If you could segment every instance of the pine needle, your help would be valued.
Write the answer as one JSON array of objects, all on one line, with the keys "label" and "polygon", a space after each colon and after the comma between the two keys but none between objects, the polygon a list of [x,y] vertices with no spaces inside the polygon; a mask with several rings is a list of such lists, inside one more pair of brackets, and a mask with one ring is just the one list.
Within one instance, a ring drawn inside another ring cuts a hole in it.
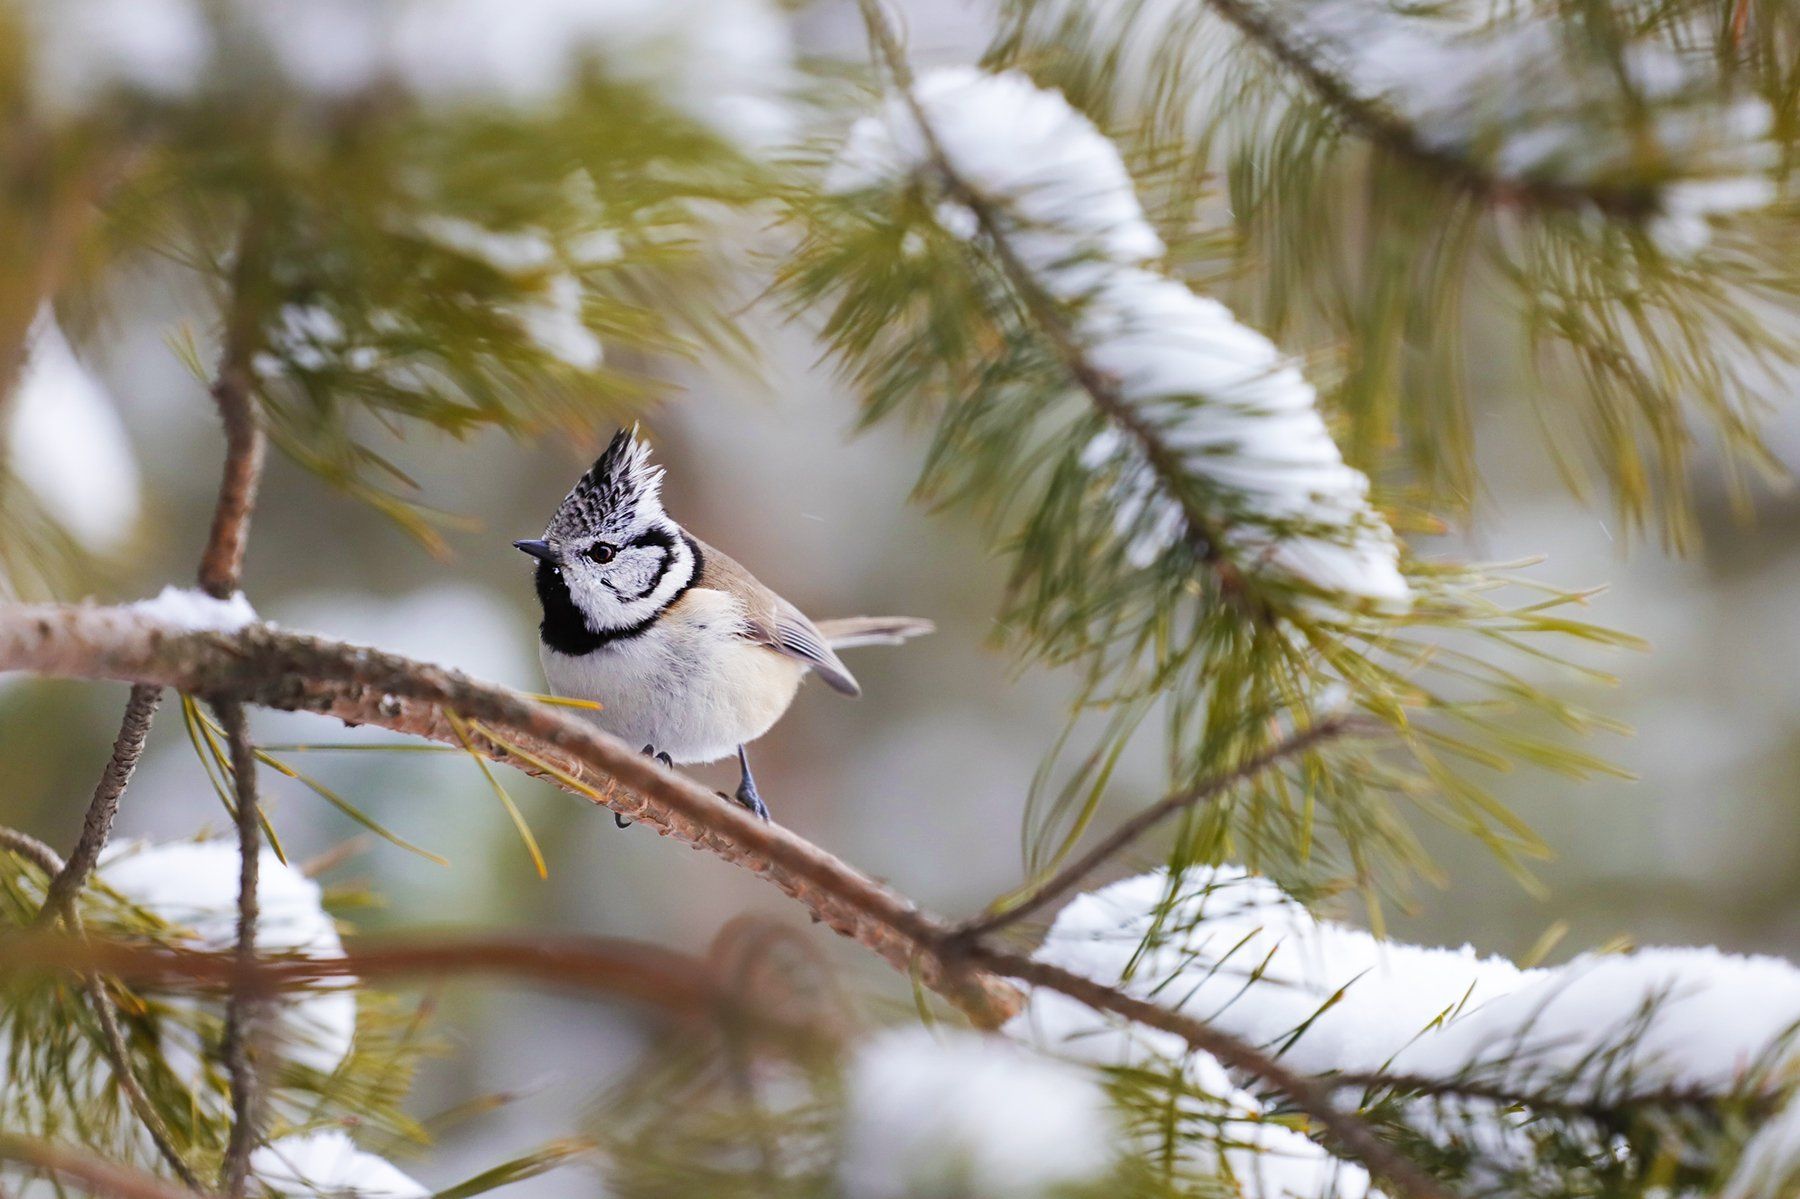
[{"label": "pine needle", "polygon": [[486,759],[475,747],[466,724],[455,712],[446,709],[446,715],[463,746],[479,767],[491,788],[511,819],[541,879],[547,878],[547,866],[539,846],[521,811],[495,775]]}]

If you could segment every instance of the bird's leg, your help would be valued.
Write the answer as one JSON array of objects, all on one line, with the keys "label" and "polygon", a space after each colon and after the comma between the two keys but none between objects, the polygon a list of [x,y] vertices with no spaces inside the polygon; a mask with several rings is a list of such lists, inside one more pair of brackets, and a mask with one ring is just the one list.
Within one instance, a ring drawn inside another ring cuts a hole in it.
[{"label": "bird's leg", "polygon": [[741,770],[741,781],[735,795],[736,801],[748,809],[755,815],[765,821],[770,821],[770,814],[757,789],[744,748],[741,744],[736,750]]}]

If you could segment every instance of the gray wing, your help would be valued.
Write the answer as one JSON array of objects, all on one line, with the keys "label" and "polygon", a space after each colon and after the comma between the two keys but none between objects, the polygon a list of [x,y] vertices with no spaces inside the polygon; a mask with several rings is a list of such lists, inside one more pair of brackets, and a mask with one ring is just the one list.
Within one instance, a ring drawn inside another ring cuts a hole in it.
[{"label": "gray wing", "polygon": [[703,563],[698,585],[731,593],[743,603],[745,612],[742,637],[805,663],[835,690],[851,698],[860,695],[860,686],[833,651],[826,636],[801,611],[754,578],[747,570],[721,551],[700,542]]},{"label": "gray wing", "polygon": [[806,662],[832,688],[847,696],[860,696],[860,686],[832,649],[816,625],[795,607],[777,596],[770,645],[778,651]]}]

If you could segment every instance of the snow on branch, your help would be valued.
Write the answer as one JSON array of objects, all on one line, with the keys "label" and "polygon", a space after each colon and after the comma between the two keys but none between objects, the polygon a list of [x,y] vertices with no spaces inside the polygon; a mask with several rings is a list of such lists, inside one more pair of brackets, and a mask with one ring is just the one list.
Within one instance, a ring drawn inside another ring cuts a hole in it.
[{"label": "snow on branch", "polygon": [[1729,955],[1710,948],[1646,949],[1624,954],[1588,954],[1555,969],[1522,969],[1502,958],[1386,942],[1362,930],[1316,918],[1269,882],[1234,867],[1192,870],[1176,879],[1159,870],[1080,897],[1062,912],[1036,956],[1109,983],[1131,971],[1129,990],[1180,997],[1180,1007],[1256,1045],[1281,1047],[1285,1062],[1312,1073],[1388,1074],[1452,1084],[1471,1078],[1524,1090],[1543,1087],[1578,1101],[1616,1101],[1674,1091],[1724,1096],[1758,1080],[1756,1070],[1784,1054],[1800,1019],[1800,969],[1776,958]]},{"label": "snow on branch", "polygon": [[233,633],[257,622],[259,618],[243,592],[234,592],[229,599],[217,599],[203,591],[166,585],[156,597],[138,601],[128,606],[127,610],[184,632],[208,632]]},{"label": "snow on branch", "polygon": [[[1800,969],[1776,958],[1732,956],[1710,948],[1646,949],[1624,954],[1588,954],[1555,969],[1523,969],[1501,958],[1385,942],[1361,930],[1317,918],[1269,882],[1233,866],[1137,876],[1083,896],[1062,912],[1034,957],[1192,1016],[1309,1074],[1425,1097],[1405,1102],[1405,1119],[1426,1136],[1471,1144],[1492,1178],[1530,1167],[1543,1151],[1530,1122],[1532,1111],[1579,1119],[1640,1104],[1780,1099],[1791,1078],[1800,1019]],[[1038,991],[1007,1030],[1056,1050],[1112,1067],[1143,1068],[1175,1062],[1195,1090],[1212,1097],[1226,1144],[1235,1139],[1235,1122],[1254,1121],[1263,1110],[1257,1098],[1238,1089],[1217,1063],[1164,1033],[1107,1019],[1061,995]],[[1772,1117],[1745,1148],[1731,1195],[1746,1197],[1800,1167],[1800,1103]],[[1573,1143],[1602,1160],[1607,1151],[1598,1136],[1572,1132]],[[1457,1099],[1460,1107],[1435,1109],[1432,1096]]]},{"label": "snow on branch", "polygon": [[1080,29],[1088,57],[1109,63],[1131,108],[1152,107],[1189,142],[1204,143],[1224,119],[1249,111],[1247,137],[1267,137],[1291,110],[1280,90],[1260,96],[1243,82],[1241,45],[1224,34],[1226,25],[1265,53],[1344,128],[1489,202],[1648,220],[1651,232],[1669,249],[1692,250],[1708,240],[1710,218],[1769,204],[1777,195],[1769,174],[1776,161],[1770,108],[1763,100],[1721,89],[1709,47],[1717,31],[1699,22],[1613,26],[1525,9],[1505,12],[1486,4],[1403,5],[1378,0],[1159,0],[1106,10],[1062,0],[1021,4],[1020,25],[1029,45],[1062,45],[1072,29]]},{"label": "snow on branch", "polygon": [[[238,854],[232,842],[212,841],[111,847],[97,870],[100,884],[170,926],[184,948],[224,953],[236,945]],[[322,909],[320,886],[280,860],[271,850],[263,849],[259,864],[257,950],[261,957],[342,958],[343,945],[331,917]],[[321,1075],[330,1075],[353,1049],[357,1005],[353,978],[333,978],[283,997],[272,1020],[275,1039],[285,1057]],[[199,1078],[197,1041],[179,1050],[191,1067],[179,1070],[185,1076]],[[169,1029],[162,1039],[173,1061],[178,1037]],[[190,1001],[170,999],[172,1010]]]},{"label": "snow on branch", "polygon": [[968,1032],[907,1028],[882,1032],[859,1047],[849,1066],[840,1179],[850,1199],[899,1199],[922,1194],[964,1194],[1029,1199],[1104,1176],[1111,1168],[1116,1138],[1112,1111],[1094,1074],[1080,1067],[1031,1053],[1005,1039]]},{"label": "snow on branch", "polygon": [[1223,306],[1157,271],[1164,245],[1147,222],[1117,149],[1058,93],[1041,89],[1022,75],[953,68],[927,73],[880,114],[858,122],[828,182],[833,191],[851,192],[921,175],[949,175],[938,221],[954,235],[993,241],[1002,260],[1027,276],[1013,286],[1034,289],[1070,312],[1072,350],[1105,391],[1092,396],[1110,426],[1087,446],[1082,464],[1111,491],[1116,530],[1133,565],[1146,567],[1180,543],[1229,558],[1241,570],[1355,600],[1403,607],[1410,598],[1391,531],[1369,504],[1367,477],[1345,464],[1323,421],[1313,387],[1267,338],[1240,322]]},{"label": "snow on branch", "polygon": [[251,1175],[274,1196],[298,1197],[347,1195],[362,1199],[428,1199],[432,1192],[384,1159],[357,1149],[341,1130],[287,1136],[255,1150],[250,1159]]}]

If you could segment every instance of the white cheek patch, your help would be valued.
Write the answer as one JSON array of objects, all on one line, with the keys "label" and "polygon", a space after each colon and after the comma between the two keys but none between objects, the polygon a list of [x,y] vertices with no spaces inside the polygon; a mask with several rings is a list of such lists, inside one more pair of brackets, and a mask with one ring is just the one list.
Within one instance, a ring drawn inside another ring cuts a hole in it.
[{"label": "white cheek patch", "polygon": [[626,549],[607,567],[604,577],[606,585],[620,602],[627,604],[650,597],[672,564],[670,551],[660,544]]}]

